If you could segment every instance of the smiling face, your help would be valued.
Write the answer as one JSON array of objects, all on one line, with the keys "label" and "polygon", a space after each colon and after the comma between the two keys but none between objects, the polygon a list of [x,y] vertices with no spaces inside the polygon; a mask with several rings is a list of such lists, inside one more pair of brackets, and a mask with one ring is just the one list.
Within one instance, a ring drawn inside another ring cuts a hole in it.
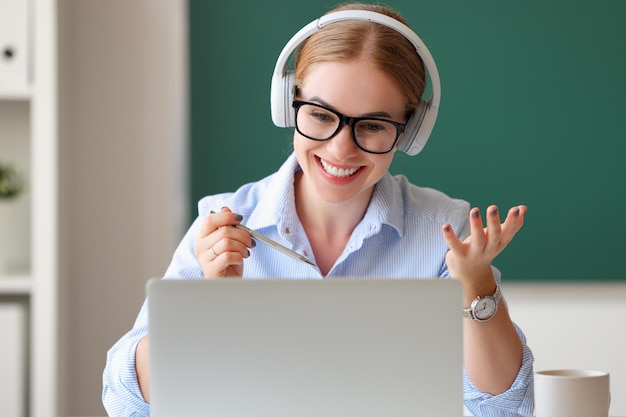
[{"label": "smiling face", "polygon": [[[344,126],[337,135],[326,141],[315,141],[302,136],[296,131],[294,135],[294,147],[298,161],[302,169],[302,175],[296,183],[296,193],[309,204],[329,203],[334,204],[356,204],[363,209],[367,206],[374,186],[387,171],[392,161],[394,152],[380,155],[368,153],[358,148],[353,140],[349,126]],[[324,62],[313,65],[301,83],[298,93],[298,99],[320,104],[351,117],[373,116],[406,123],[406,100],[396,84],[386,75],[366,60],[358,59],[346,62]]]}]

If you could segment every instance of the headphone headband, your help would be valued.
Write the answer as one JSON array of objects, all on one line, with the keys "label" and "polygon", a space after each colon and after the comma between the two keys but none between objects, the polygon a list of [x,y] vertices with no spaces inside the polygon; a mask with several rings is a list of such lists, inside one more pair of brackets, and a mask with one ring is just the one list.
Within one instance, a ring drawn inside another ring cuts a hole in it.
[{"label": "headphone headband", "polygon": [[292,107],[295,89],[295,73],[286,69],[289,58],[302,42],[312,35],[330,24],[341,21],[350,20],[370,21],[392,28],[411,42],[424,64],[431,82],[431,96],[426,100],[422,100],[407,123],[407,127],[401,140],[398,144],[398,149],[410,155],[415,155],[420,152],[426,143],[435,123],[440,101],[440,80],[436,65],[424,42],[407,26],[392,17],[380,13],[360,10],[345,10],[327,14],[311,22],[298,31],[286,44],[278,57],[272,77],[270,98],[272,120],[277,127],[295,127],[295,113]]}]

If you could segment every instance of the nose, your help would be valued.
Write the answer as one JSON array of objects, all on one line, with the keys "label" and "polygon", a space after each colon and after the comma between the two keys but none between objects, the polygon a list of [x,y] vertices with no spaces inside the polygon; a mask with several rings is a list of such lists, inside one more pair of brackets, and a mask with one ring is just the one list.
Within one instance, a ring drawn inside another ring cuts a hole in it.
[{"label": "nose", "polygon": [[331,151],[337,160],[345,160],[356,155],[360,149],[356,145],[353,139],[351,127],[347,124],[344,124],[336,134],[336,135],[326,142],[329,150]]}]

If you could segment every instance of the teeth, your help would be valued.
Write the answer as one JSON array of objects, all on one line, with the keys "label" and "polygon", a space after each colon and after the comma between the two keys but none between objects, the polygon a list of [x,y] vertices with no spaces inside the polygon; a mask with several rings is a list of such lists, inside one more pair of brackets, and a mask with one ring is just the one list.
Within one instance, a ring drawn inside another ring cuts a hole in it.
[{"label": "teeth", "polygon": [[359,168],[342,169],[338,168],[327,163],[327,162],[320,158],[320,161],[324,169],[327,173],[336,177],[344,178],[353,175]]}]

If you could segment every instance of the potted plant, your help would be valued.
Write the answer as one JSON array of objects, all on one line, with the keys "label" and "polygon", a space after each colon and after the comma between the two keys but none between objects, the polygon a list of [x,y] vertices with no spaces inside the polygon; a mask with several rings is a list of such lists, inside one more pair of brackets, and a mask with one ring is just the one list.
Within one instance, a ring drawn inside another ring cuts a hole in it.
[{"label": "potted plant", "polygon": [[12,165],[7,164],[0,161],[0,278],[4,274],[20,268],[23,263],[24,253],[23,249],[25,236],[22,219],[24,217],[23,213],[23,207],[17,198],[23,192],[25,184],[23,178]]},{"label": "potted plant", "polygon": [[22,176],[10,165],[0,162],[0,199],[8,199],[16,197],[21,193],[24,187],[24,182]]}]

